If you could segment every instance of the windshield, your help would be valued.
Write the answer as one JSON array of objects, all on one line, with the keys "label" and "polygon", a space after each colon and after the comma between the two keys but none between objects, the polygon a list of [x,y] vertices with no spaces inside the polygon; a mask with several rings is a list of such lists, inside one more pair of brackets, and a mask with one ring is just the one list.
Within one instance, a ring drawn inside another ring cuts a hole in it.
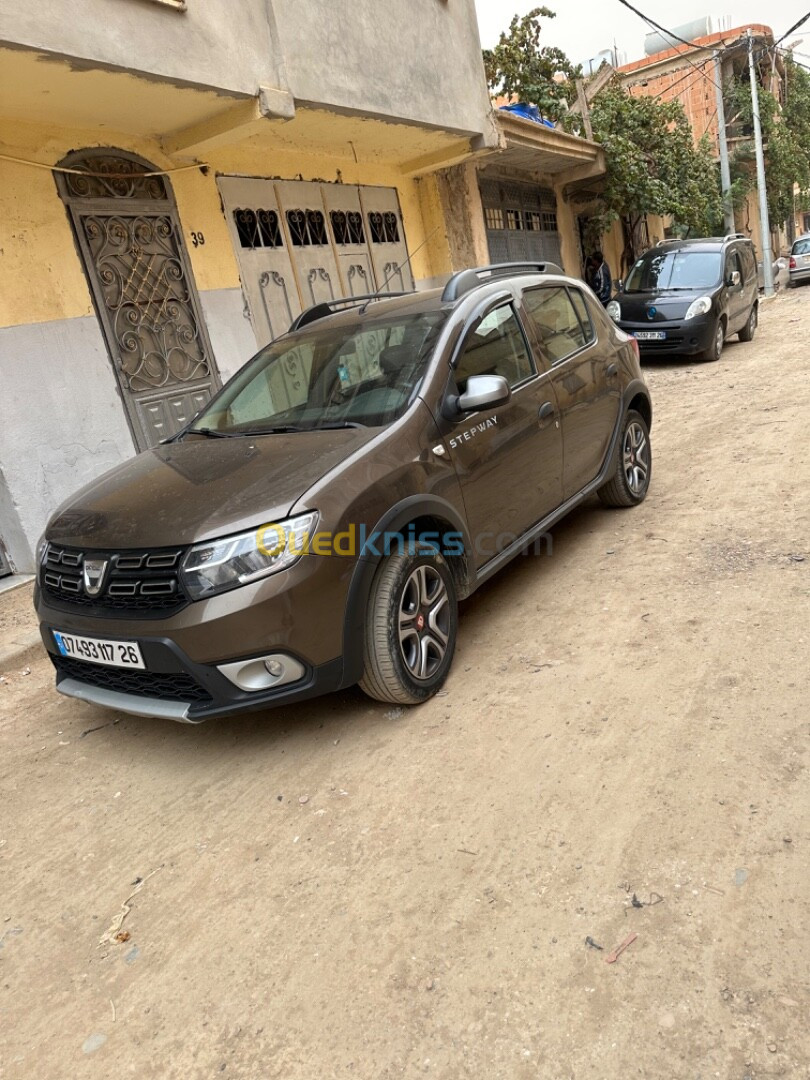
[{"label": "windshield", "polygon": [[803,238],[795,242],[791,254],[794,255],[806,255],[810,254],[810,238]]},{"label": "windshield", "polygon": [[189,431],[213,435],[245,435],[349,426],[383,426],[400,417],[415,396],[445,316],[441,311],[394,317],[370,317],[347,324],[329,325],[331,319],[283,337],[267,346],[223,388],[219,395],[195,421]]},{"label": "windshield", "polygon": [[668,290],[692,290],[712,287],[719,282],[721,273],[722,257],[720,252],[706,252],[694,251],[668,252],[664,250],[653,249],[644,254],[634,265],[626,281],[624,292],[628,293],[645,292],[658,292]]}]

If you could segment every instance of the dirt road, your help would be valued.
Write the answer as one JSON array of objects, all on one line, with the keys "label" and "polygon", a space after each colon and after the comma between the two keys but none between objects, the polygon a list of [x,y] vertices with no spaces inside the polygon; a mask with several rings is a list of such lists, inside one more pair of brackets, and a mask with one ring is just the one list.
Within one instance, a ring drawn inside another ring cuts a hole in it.
[{"label": "dirt road", "polygon": [[[522,558],[464,605],[457,661],[444,695],[416,710],[386,709],[354,691],[279,712],[192,727],[121,717],[57,697],[45,658],[6,672],[0,691],[0,1071],[3,1078],[211,1077],[304,1080],[432,1076],[473,1080],[810,1077],[810,839],[807,784],[810,551],[808,547],[810,288],[769,304],[754,344],[730,344],[718,365],[673,362],[646,366],[655,404],[653,490],[641,508],[620,513],[590,503],[554,532],[553,554]],[[606,955],[633,932],[639,936],[612,965]],[[120,923],[126,942],[98,943]]]}]

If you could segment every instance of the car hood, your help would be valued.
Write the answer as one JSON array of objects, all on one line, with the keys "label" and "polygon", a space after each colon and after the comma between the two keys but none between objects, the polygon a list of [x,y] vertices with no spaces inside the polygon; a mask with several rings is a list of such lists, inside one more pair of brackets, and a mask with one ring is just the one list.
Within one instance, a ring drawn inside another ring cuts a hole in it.
[{"label": "car hood", "polygon": [[621,322],[646,323],[653,325],[657,322],[674,321],[683,319],[690,305],[701,296],[714,296],[715,288],[700,290],[636,293],[621,293],[615,297],[621,308]]},{"label": "car hood", "polygon": [[284,519],[310,486],[379,433],[379,429],[365,428],[277,434],[253,438],[194,438],[158,446],[114,468],[79,491],[58,509],[47,529],[47,538],[54,543],[103,549],[178,546]]}]

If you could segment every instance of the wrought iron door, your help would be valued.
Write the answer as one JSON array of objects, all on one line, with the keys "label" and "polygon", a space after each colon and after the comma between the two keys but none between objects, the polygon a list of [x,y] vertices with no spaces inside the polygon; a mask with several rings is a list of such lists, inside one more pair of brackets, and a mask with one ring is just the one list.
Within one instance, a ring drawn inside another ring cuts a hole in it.
[{"label": "wrought iron door", "polygon": [[360,186],[360,199],[363,209],[372,261],[379,291],[407,291],[413,289],[414,285],[408,254],[397,190],[393,188]]},{"label": "wrought iron door", "polygon": [[515,261],[550,261],[561,263],[561,251],[556,212],[557,206],[554,192],[534,185],[491,179],[482,179],[480,187],[490,257],[493,263]]},{"label": "wrought iron door", "polygon": [[67,207],[137,448],[144,449],[177,432],[205,404],[220,385],[171,190],[165,177],[142,175],[153,171],[147,163],[122,152],[110,150],[87,150],[70,155],[62,164],[87,171],[87,175],[57,174],[58,190]]},{"label": "wrought iron door", "polygon": [[320,302],[340,298],[343,294],[337,264],[337,258],[328,226],[320,184],[313,182],[275,182],[275,188],[289,245],[290,257],[297,280],[302,306],[306,308]]},{"label": "wrought iron door", "polygon": [[263,345],[285,332],[299,311],[321,301],[373,292],[413,288],[396,189],[299,181],[273,181],[268,179],[222,176],[218,178],[222,202],[240,268],[240,275],[258,344]]},{"label": "wrought iron door", "polygon": [[373,293],[378,287],[374,272],[368,241],[368,226],[365,221],[358,186],[342,184],[324,184],[322,188],[323,203],[327,212],[328,223],[337,254],[338,266],[341,278],[343,295],[349,296]]},{"label": "wrought iron door", "polygon": [[273,181],[263,179],[229,176],[218,177],[218,184],[228,226],[239,265],[242,285],[257,342],[260,347],[286,332],[295,317],[302,309],[288,251],[288,245]]}]

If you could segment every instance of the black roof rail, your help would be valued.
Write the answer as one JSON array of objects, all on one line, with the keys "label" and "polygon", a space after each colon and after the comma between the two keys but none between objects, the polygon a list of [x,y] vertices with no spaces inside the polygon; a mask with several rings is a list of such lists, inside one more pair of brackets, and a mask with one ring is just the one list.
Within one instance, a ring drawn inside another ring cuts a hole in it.
[{"label": "black roof rail", "polygon": [[[509,276],[525,273],[550,273],[563,274],[563,269],[553,262],[509,262],[489,265],[472,269],[468,269],[455,273],[447,283],[442,294],[442,302],[455,301],[461,296],[485,283],[490,279],[501,276]],[[486,279],[482,281],[482,275],[489,275]]]},{"label": "black roof rail", "polygon": [[350,306],[393,297],[399,297],[414,294],[415,290],[365,294],[344,297],[318,303],[302,311],[291,324],[288,332],[294,331],[322,318],[335,313],[335,308],[342,306]]}]

